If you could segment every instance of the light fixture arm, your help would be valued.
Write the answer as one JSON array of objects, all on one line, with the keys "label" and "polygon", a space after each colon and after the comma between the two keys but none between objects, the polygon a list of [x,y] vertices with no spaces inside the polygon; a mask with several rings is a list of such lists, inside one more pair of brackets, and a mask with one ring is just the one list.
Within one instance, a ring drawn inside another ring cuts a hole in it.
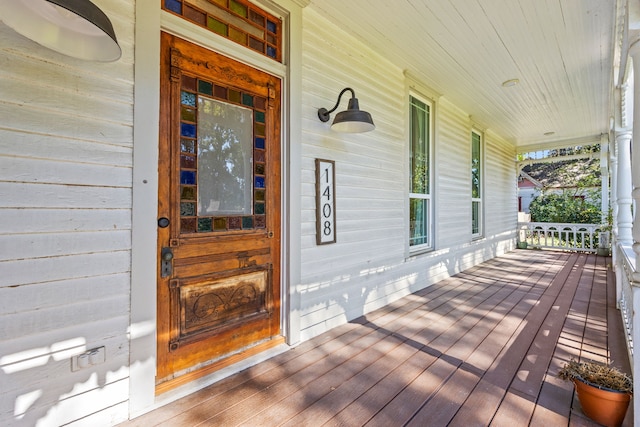
[{"label": "light fixture arm", "polygon": [[350,103],[355,100],[355,108],[358,108],[358,103],[357,98],[355,98],[355,93],[353,89],[347,87],[342,90],[339,95],[337,101],[335,105],[330,111],[325,108],[320,108],[318,111],[318,115],[319,119],[323,122],[327,122],[330,118],[330,114],[335,111],[338,107],[340,103],[342,95],[346,92],[350,91],[352,97]]}]

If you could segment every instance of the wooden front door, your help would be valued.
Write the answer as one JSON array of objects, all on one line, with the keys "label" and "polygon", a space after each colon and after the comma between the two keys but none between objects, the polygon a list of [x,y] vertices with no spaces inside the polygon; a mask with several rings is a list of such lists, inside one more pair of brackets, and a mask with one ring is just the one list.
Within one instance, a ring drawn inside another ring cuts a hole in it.
[{"label": "wooden front door", "polygon": [[212,371],[232,355],[267,346],[280,335],[280,79],[170,35],[162,33],[159,165],[157,331],[158,354],[157,384],[171,384],[178,377],[194,378]]}]

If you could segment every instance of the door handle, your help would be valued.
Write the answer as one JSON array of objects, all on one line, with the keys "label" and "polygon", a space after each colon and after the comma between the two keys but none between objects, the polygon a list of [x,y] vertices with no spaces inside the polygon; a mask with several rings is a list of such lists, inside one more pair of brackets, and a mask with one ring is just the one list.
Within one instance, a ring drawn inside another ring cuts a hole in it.
[{"label": "door handle", "polygon": [[167,247],[163,247],[161,250],[161,277],[163,278],[168,277],[172,275],[172,261],[174,256],[171,248]]}]

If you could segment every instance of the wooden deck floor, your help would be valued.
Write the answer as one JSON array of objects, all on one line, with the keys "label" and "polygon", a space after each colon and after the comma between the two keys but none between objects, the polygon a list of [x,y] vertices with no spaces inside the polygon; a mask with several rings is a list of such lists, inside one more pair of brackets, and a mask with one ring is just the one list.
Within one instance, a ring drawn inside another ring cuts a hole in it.
[{"label": "wooden deck floor", "polygon": [[[375,426],[597,426],[582,414],[571,384],[559,380],[555,375],[562,363],[572,358],[611,361],[630,373],[618,312],[615,308],[615,292],[609,258],[592,255],[519,250],[489,261],[306,342],[289,351],[125,424],[129,426]],[[624,424],[633,425],[631,407]]]}]

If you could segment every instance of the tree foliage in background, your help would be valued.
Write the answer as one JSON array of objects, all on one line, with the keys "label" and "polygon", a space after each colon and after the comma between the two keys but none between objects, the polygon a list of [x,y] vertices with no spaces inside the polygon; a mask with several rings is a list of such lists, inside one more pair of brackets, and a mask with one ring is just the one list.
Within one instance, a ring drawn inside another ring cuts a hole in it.
[{"label": "tree foliage in background", "polygon": [[[529,206],[532,221],[539,222],[571,223],[586,224],[600,224],[602,220],[601,195],[600,189],[602,180],[598,158],[590,159],[577,159],[548,163],[533,164],[522,169],[544,185],[542,194],[535,198]],[[570,154],[576,154],[577,150],[571,150]],[[565,155],[564,151],[557,155]],[[599,146],[590,149],[599,148]]]},{"label": "tree foliage in background", "polygon": [[601,204],[599,191],[593,190],[583,191],[579,193],[585,197],[577,197],[577,191],[566,190],[561,193],[551,193],[540,195],[531,202],[530,206],[531,220],[537,222],[571,223],[588,224],[599,224],[602,220]]}]

